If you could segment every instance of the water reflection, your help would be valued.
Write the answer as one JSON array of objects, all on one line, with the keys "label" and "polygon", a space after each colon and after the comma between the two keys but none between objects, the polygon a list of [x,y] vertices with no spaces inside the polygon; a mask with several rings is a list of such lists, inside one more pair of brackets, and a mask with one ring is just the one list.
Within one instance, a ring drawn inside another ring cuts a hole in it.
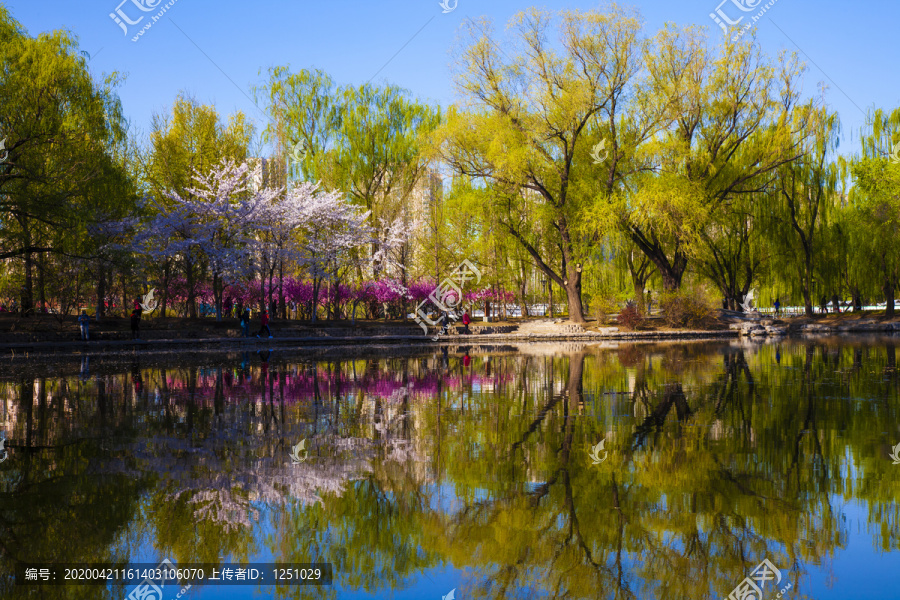
[{"label": "water reflection", "polygon": [[[16,563],[137,562],[168,558],[180,562],[332,562],[336,584],[330,588],[268,588],[243,592],[260,597],[438,597],[456,586],[458,598],[725,598],[764,557],[780,568],[793,588],[784,597],[886,597],[872,584],[849,588],[837,575],[850,542],[873,559],[861,567],[879,570],[876,556],[900,552],[899,469],[888,456],[900,438],[900,406],[893,340],[826,341],[745,347],[734,344],[680,344],[603,347],[444,348],[424,355],[325,360],[264,351],[192,362],[184,357],[133,357],[114,364],[85,360],[55,365],[56,377],[6,376],[0,382],[0,415],[10,458],[0,465],[0,574],[11,574]],[[121,597],[129,590],[88,587],[43,587],[44,598]],[[187,597],[230,598],[236,588],[194,587]],[[21,599],[38,593],[0,578],[0,596]],[[865,529],[848,527],[848,505],[858,506]],[[307,461],[291,461],[291,447],[306,438]],[[603,439],[608,459],[595,465],[588,452]],[[444,590],[434,579],[455,582]]]}]

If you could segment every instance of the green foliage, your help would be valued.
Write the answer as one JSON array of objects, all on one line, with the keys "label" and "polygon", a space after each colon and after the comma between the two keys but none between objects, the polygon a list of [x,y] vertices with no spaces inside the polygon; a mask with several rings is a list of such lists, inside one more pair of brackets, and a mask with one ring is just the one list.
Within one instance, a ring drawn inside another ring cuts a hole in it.
[{"label": "green foliage", "polygon": [[98,226],[128,212],[136,202],[134,179],[126,170],[126,125],[115,89],[121,77],[114,73],[98,81],[92,77],[75,38],[69,32],[57,31],[32,37],[11,16],[6,8],[0,5],[0,106],[0,139],[5,141],[4,161],[0,166],[0,259],[14,259],[23,273],[22,308],[27,311],[33,307],[35,286],[43,299],[46,291],[41,275],[48,269],[64,272],[59,256],[86,256],[97,252],[102,240],[97,234]]},{"label": "green foliage", "polygon": [[[283,155],[292,178],[322,182],[325,188],[344,191],[356,203],[370,212],[370,223],[379,233],[398,218],[409,227],[427,217],[418,213],[421,207],[413,206],[412,194],[417,185],[428,182],[429,159],[425,141],[441,120],[441,111],[419,101],[406,90],[395,85],[336,86],[330,76],[320,70],[292,72],[286,65],[269,69],[269,81],[254,91],[266,100],[271,122],[264,132],[264,139],[275,142],[278,153]],[[290,155],[298,142],[306,146],[306,155],[299,163]],[[409,250],[404,246],[396,260],[407,267]]]},{"label": "green foliage", "polygon": [[591,312],[596,319],[603,324],[606,320],[611,316],[616,314],[619,310],[619,305],[614,299],[608,296],[603,295],[593,298],[590,307]]},{"label": "green foliage", "polygon": [[181,196],[189,195],[188,189],[195,186],[194,173],[206,175],[224,160],[231,159],[239,163],[248,158],[248,146],[254,130],[240,111],[223,121],[215,106],[200,104],[197,100],[182,93],[176,98],[169,114],[162,113],[154,116],[146,171],[143,175],[147,186],[147,191],[160,201],[165,201],[165,191],[177,191]]},{"label": "green foliage", "polygon": [[888,115],[881,111],[875,111],[869,118],[870,132],[862,137],[863,156],[854,159],[851,169],[856,183],[851,197],[856,209],[857,228],[856,247],[861,259],[880,286],[888,302],[887,314],[893,314],[896,290],[900,287],[900,259],[896,250],[900,241],[900,161],[889,158],[900,142],[900,108]]},{"label": "green foliage", "polygon": [[[467,23],[455,70],[462,101],[443,110],[416,99],[409,91],[392,84],[339,85],[322,70],[273,66],[256,92],[270,119],[260,138],[274,148],[263,183],[277,186],[306,179],[340,191],[368,210],[379,240],[353,254],[371,254],[398,230],[405,238],[390,248],[389,273],[360,259],[343,284],[386,274],[407,283],[422,278],[440,280],[465,257],[483,267],[484,285],[514,292],[518,304],[547,302],[547,281],[576,322],[587,312],[606,319],[625,301],[634,299],[642,310],[647,289],[675,290],[692,281],[710,282],[731,309],[754,287],[766,305],[779,296],[785,306],[802,301],[810,313],[822,298],[892,303],[900,284],[900,160],[900,109],[872,111],[861,137],[861,155],[845,159],[837,155],[841,123],[820,96],[800,102],[804,66],[794,54],[767,55],[751,35],[739,42],[709,38],[701,28],[669,25],[645,35],[638,10],[613,4],[599,9],[552,12],[531,7],[512,18],[507,41],[486,21]],[[164,189],[188,195],[195,170],[204,173],[224,159],[250,160],[255,128],[241,112],[224,118],[216,108],[179,93],[169,111],[156,115],[143,147],[129,138],[116,90],[120,75],[93,79],[75,38],[63,30],[32,36],[0,6],[0,131],[10,155],[0,166],[0,260],[5,260],[5,288],[15,287],[26,307],[39,295],[63,306],[91,296],[128,293],[151,282],[162,287],[183,274],[192,290],[210,282],[209,266],[189,253],[154,264],[125,250],[127,236],[104,225],[128,217],[142,219],[152,207],[138,205],[140,196],[162,199]],[[304,275],[303,267],[293,263],[284,275]]]}]

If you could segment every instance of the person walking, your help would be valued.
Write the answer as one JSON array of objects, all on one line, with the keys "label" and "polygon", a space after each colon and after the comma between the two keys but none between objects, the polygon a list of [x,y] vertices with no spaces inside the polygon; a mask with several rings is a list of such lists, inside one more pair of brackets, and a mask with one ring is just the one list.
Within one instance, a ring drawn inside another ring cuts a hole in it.
[{"label": "person walking", "polygon": [[132,340],[140,340],[139,335],[139,330],[140,322],[142,314],[142,307],[137,299],[135,302],[135,307],[131,314],[131,324]]},{"label": "person walking", "polygon": [[251,314],[249,308],[244,308],[240,316],[241,320],[240,322],[242,330],[242,337],[249,338],[250,336],[250,326]]},{"label": "person walking", "polygon": [[261,327],[259,331],[256,336],[258,338],[262,335],[264,331],[268,334],[268,339],[273,337],[269,328],[269,317],[268,310],[263,310],[260,316]]},{"label": "person walking", "polygon": [[466,310],[463,315],[462,320],[464,327],[463,334],[470,334],[469,324],[471,323],[471,319],[469,315],[468,310]]},{"label": "person walking", "polygon": [[77,320],[80,330],[81,341],[89,341],[89,317],[86,310],[82,310],[80,315]]},{"label": "person walking", "polygon": [[780,305],[781,307],[780,299],[777,297],[774,302],[775,316],[778,317],[780,313]]}]

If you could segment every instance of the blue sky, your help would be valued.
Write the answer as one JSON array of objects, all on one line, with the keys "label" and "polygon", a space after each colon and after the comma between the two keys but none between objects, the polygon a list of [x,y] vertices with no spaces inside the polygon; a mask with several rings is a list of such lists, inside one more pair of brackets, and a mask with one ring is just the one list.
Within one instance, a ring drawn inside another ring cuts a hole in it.
[{"label": "blue sky", "polygon": [[[233,0],[179,0],[135,43],[130,39],[150,18],[130,28],[127,37],[110,17],[122,0],[11,0],[4,4],[32,35],[61,28],[71,30],[92,58],[90,65],[96,75],[117,71],[128,75],[119,92],[127,116],[137,130],[148,132],[152,113],[166,111],[182,89],[204,103],[214,103],[223,116],[240,109],[261,127],[265,119],[248,97],[250,86],[264,82],[263,73],[269,66],[290,64],[293,69],[316,67],[327,71],[339,83],[360,84],[370,79],[402,85],[423,100],[446,106],[455,100],[449,65],[463,19],[488,16],[500,30],[514,13],[532,5],[553,9],[598,7],[593,1],[459,0],[456,10],[444,15],[437,0],[322,0],[258,0],[250,3]],[[856,151],[866,108],[900,106],[900,80],[896,76],[897,44],[896,33],[900,4],[894,0],[874,0],[864,3],[833,0],[776,0],[755,26],[764,49],[775,56],[781,49],[799,50],[810,68],[804,88],[814,93],[821,81],[828,85],[827,101],[840,115],[845,132],[841,152]],[[644,15],[648,32],[654,32],[666,22],[703,24],[719,35],[710,16],[722,0],[641,0],[632,2]],[[133,21],[141,14],[154,15],[168,0],[142,0],[159,8],[143,14],[128,0],[120,8]],[[734,18],[740,14],[729,2],[721,9]]]}]

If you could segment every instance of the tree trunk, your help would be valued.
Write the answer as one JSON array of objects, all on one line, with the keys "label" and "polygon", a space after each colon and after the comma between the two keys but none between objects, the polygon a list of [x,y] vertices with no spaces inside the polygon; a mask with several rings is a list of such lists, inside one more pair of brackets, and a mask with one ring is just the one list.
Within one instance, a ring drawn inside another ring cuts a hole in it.
[{"label": "tree trunk", "polygon": [[675,250],[671,262],[659,242],[654,240],[652,242],[639,233],[633,230],[629,232],[632,240],[657,269],[662,279],[664,290],[668,292],[679,290],[688,262],[688,257],[679,249]]},{"label": "tree trunk", "polygon": [[890,318],[894,316],[895,310],[895,289],[894,282],[888,279],[884,282],[883,288],[886,306],[885,311],[885,316]]},{"label": "tree trunk", "polygon": [[581,299],[581,265],[573,260],[573,245],[570,239],[567,222],[563,216],[554,224],[560,233],[560,240],[558,244],[562,257],[562,264],[561,275],[556,274],[543,258],[536,248],[528,242],[516,228],[506,225],[507,229],[524,247],[533,258],[538,269],[546,275],[550,291],[550,314],[552,318],[552,285],[554,281],[562,286],[566,292],[569,311],[569,319],[577,323],[584,323],[583,306]]},{"label": "tree trunk", "polygon": [[569,320],[575,323],[585,323],[581,293],[582,269],[580,263],[573,263],[569,262],[567,266],[567,279],[564,280],[564,287],[567,297]]},{"label": "tree trunk", "polygon": [[220,277],[218,273],[214,273],[213,278],[213,291],[216,316],[216,320],[220,323],[222,320],[222,312],[223,290],[220,289],[221,283]]},{"label": "tree trunk", "polygon": [[336,313],[337,291],[335,279],[335,275],[332,275],[329,280],[328,284],[329,294],[326,301],[325,312],[325,316],[326,320],[336,320]]},{"label": "tree trunk", "polygon": [[129,313],[129,306],[127,291],[126,278],[124,270],[120,272],[120,279],[122,287],[123,316],[127,316]]},{"label": "tree trunk", "polygon": [[281,309],[281,318],[287,320],[287,307],[284,294],[284,269],[283,258],[279,263],[279,301]]},{"label": "tree trunk", "polygon": [[31,252],[25,253],[25,278],[24,285],[22,289],[21,306],[21,314],[28,317],[33,311],[34,306],[33,299],[33,256]]},{"label": "tree trunk", "polygon": [[667,268],[660,271],[662,276],[663,286],[666,291],[677,291],[680,287],[684,272],[683,270],[679,271],[671,268]]},{"label": "tree trunk", "polygon": [[192,261],[188,261],[186,265],[186,280],[188,289],[187,292],[187,297],[186,316],[193,318],[197,318],[197,312],[195,286],[195,276]]},{"label": "tree trunk", "polygon": [[860,292],[858,288],[853,288],[851,293],[852,293],[853,308],[854,312],[858,312],[862,310],[862,298]]},{"label": "tree trunk", "polygon": [[626,256],[630,274],[631,276],[638,307],[641,313],[646,313],[649,317],[649,309],[645,297],[646,284],[653,272],[651,268],[652,263],[644,256],[640,261],[635,261],[635,250],[631,250]]},{"label": "tree trunk", "polygon": [[320,278],[314,276],[313,283],[313,295],[311,303],[311,322],[314,323],[316,322],[320,282],[321,282]]},{"label": "tree trunk", "polygon": [[526,317],[530,316],[527,303],[527,276],[520,261],[519,274],[520,278],[517,284],[517,290],[519,292],[521,307],[520,317]]},{"label": "tree trunk", "polygon": [[97,304],[95,318],[98,320],[105,316],[105,297],[106,293],[105,278],[105,269],[100,260],[99,262],[97,287],[96,291],[97,297]]},{"label": "tree trunk", "polygon": [[[271,309],[274,293],[274,284],[273,286],[274,279],[275,265],[272,265],[272,269],[268,269],[268,294],[266,300],[266,305],[265,309]],[[272,316],[274,317],[276,311],[272,311]]]},{"label": "tree trunk", "polygon": [[804,273],[800,273],[801,281],[801,289],[804,301],[805,311],[806,316],[810,317],[813,316],[813,307],[811,297],[811,289],[810,270],[808,267]]},{"label": "tree trunk", "polygon": [[583,306],[581,298],[580,286],[580,282],[576,283],[570,283],[565,288],[567,296],[568,311],[569,315],[569,320],[575,323],[584,323]]},{"label": "tree trunk", "polygon": [[170,265],[167,259],[165,266],[164,267],[164,274],[162,295],[162,299],[160,305],[161,310],[160,315],[161,317],[165,317],[166,313],[168,297],[168,293],[170,274]]},{"label": "tree trunk", "polygon": [[808,290],[804,289],[803,293],[805,312],[806,316],[813,316],[814,313],[812,304],[810,294]]},{"label": "tree trunk", "polygon": [[528,310],[526,290],[526,282],[519,282],[517,289],[520,303],[521,307],[520,317],[526,317],[530,316]]},{"label": "tree trunk", "polygon": [[46,310],[47,304],[45,286],[45,257],[42,252],[38,257],[38,288],[40,307],[39,313],[42,313]]},{"label": "tree trunk", "polygon": [[[401,255],[401,264],[402,268],[401,277],[401,283],[404,289],[408,289],[408,271],[407,267],[408,259],[408,243],[405,242],[402,246]],[[401,296],[402,318],[403,322],[407,321],[407,316],[409,313],[406,294]],[[460,302],[463,300],[460,297]]]}]

